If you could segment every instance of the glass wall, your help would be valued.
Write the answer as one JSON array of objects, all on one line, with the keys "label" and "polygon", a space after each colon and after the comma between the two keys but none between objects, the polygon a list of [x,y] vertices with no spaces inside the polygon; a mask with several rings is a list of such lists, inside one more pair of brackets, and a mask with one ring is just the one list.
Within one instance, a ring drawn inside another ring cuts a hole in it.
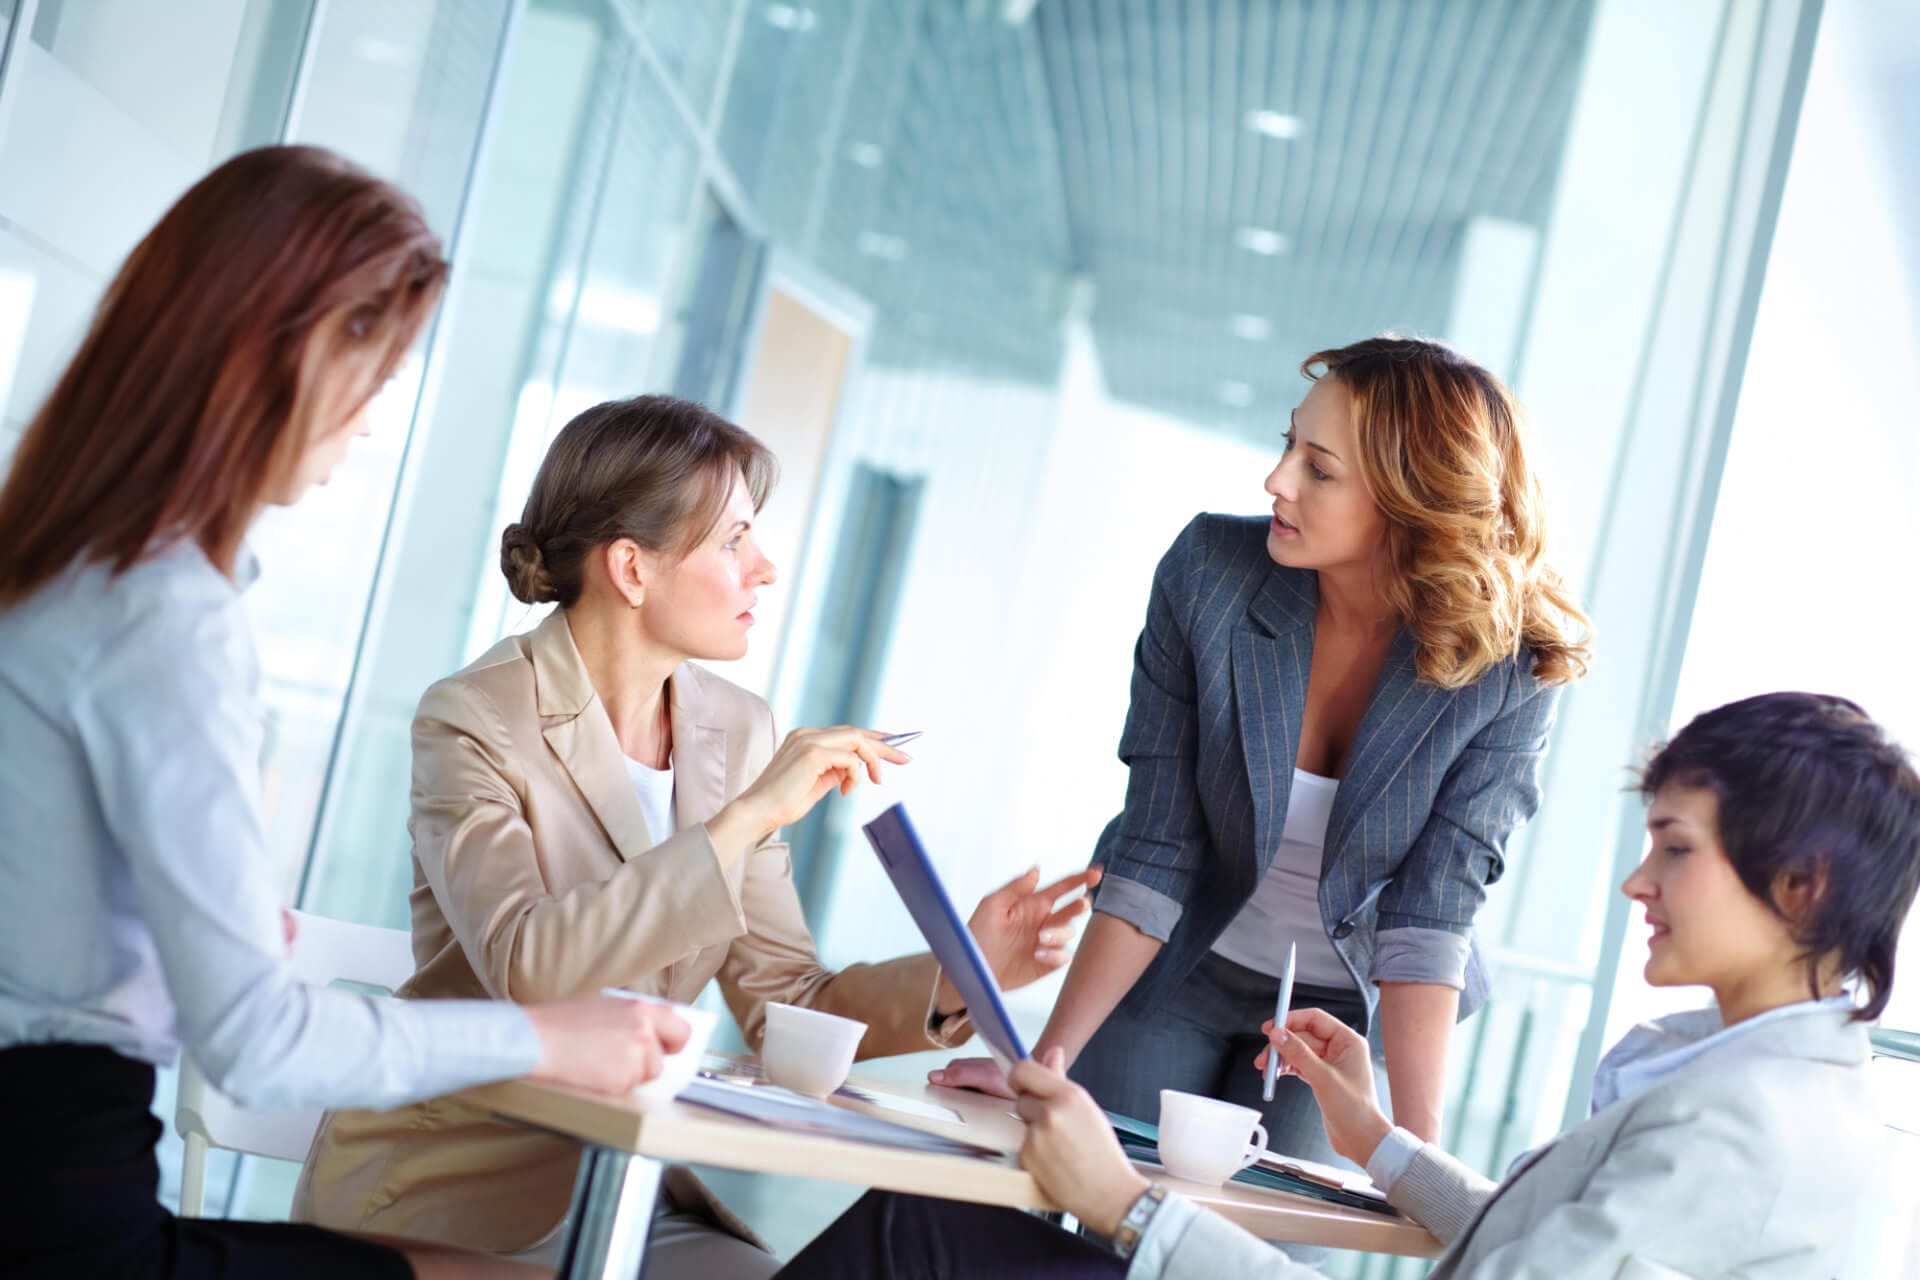
[{"label": "glass wall", "polygon": [[[1671,6],[1659,0],[1273,0],[1231,5],[1049,0],[1037,6],[957,0],[419,0],[180,0],[14,0],[0,91],[0,449],[10,449],[133,238],[201,171],[241,147],[283,138],[327,144],[410,187],[450,246],[455,278],[428,342],[376,404],[377,428],[323,491],[260,528],[265,579],[250,596],[269,680],[268,788],[274,843],[292,901],[325,914],[405,927],[410,716],[422,690],[538,616],[506,595],[497,549],[552,435],[580,408],[609,397],[678,389],[740,414],[764,369],[772,295],[802,300],[845,333],[845,375],[824,410],[825,429],[768,507],[781,613],[731,675],[770,698],[780,724],[827,713],[808,677],[860,644],[860,680],[829,682],[883,725],[925,729],[914,767],[836,807],[814,842],[808,903],[823,955],[837,963],[915,948],[914,929],[849,833],[881,804],[907,801],[962,901],[1037,863],[1052,874],[1082,865],[1125,786],[1115,754],[1135,636],[1157,555],[1197,510],[1257,513],[1305,353],[1389,328],[1447,336],[1513,381],[1531,410],[1553,510],[1555,556],[1593,608],[1602,641],[1595,677],[1565,700],[1542,808],[1481,919],[1497,965],[1498,999],[1456,1037],[1451,1138],[1490,1171],[1583,1106],[1582,1068],[1602,1031],[1624,919],[1605,907],[1623,832],[1618,767],[1664,725],[1818,6],[1796,0]],[[845,1201],[844,1191],[734,1184],[728,1194],[777,1245],[795,1245]],[[861,603],[864,636],[848,637],[836,584],[852,562],[885,566],[891,585]],[[901,497],[884,555],[842,536],[881,490]],[[269,1215],[283,1205],[289,1174],[246,1168],[231,1208]],[[1019,994],[1016,1015],[1037,1031],[1055,987]]]},{"label": "glass wall", "polygon": [[395,512],[391,546],[368,622],[358,681],[344,719],[329,812],[319,825],[306,903],[323,913],[404,928],[411,877],[406,826],[410,720],[421,691],[507,632],[528,626],[531,613],[508,598],[497,568],[499,530],[518,513],[548,439],[581,407],[658,384],[651,372],[669,312],[694,176],[695,148],[678,126],[669,92],[614,12],[583,4],[541,1],[528,5],[518,27],[486,165],[476,184],[472,239],[434,351],[445,361],[405,500]]},{"label": "glass wall", "polygon": [[[1920,748],[1920,680],[1902,662],[1900,639],[1920,628],[1920,605],[1896,569],[1920,542],[1920,518],[1910,498],[1920,467],[1920,440],[1888,424],[1920,421],[1920,190],[1908,140],[1920,105],[1920,31],[1904,5],[1874,1],[1828,7],[1813,59],[1774,242],[1679,674],[1671,725],[1735,699],[1780,688],[1836,693],[1859,702],[1911,750]],[[1920,1066],[1888,1061],[1880,1094],[1894,1160],[1879,1205],[1886,1236],[1863,1233],[1862,1247],[1881,1246],[1880,1262],[1857,1273],[1886,1279],[1912,1274],[1920,1256]],[[1697,993],[1646,986],[1644,922],[1635,918],[1619,947],[1607,1020],[1609,1037],[1640,1020],[1697,1002]],[[1920,985],[1910,975],[1920,951],[1920,912],[1903,933],[1902,967],[1883,1026],[1920,1033]]]}]

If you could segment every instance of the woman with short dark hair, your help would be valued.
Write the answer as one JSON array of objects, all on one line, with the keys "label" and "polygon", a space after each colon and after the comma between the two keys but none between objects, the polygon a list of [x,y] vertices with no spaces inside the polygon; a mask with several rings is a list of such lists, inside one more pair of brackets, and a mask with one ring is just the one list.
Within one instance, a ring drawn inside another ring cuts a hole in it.
[{"label": "woman with short dark hair", "polygon": [[[1859,1207],[1880,1172],[1882,1130],[1870,1083],[1867,1024],[1887,1006],[1900,933],[1920,887],[1920,778],[1903,750],[1855,704],[1834,696],[1774,692],[1699,715],[1654,756],[1642,775],[1650,847],[1622,887],[1652,926],[1644,975],[1653,986],[1707,986],[1714,1005],[1635,1026],[1599,1063],[1590,1119],[1519,1159],[1497,1185],[1391,1121],[1377,1108],[1366,1041],[1324,1010],[1301,1010],[1266,1031],[1287,1072],[1312,1089],[1336,1150],[1366,1167],[1393,1203],[1445,1244],[1432,1280],[1606,1280],[1663,1267],[1661,1274],[1791,1280],[1842,1274]],[[867,1196],[782,1273],[794,1280],[1024,1275],[1091,1280],[1312,1280],[1320,1274],[1141,1174],[1127,1162],[1104,1116],[1086,1092],[1065,1079],[1058,1054],[1018,1064],[1012,1076],[1028,1131],[1020,1158],[1049,1196],[1117,1246],[1108,1251],[1019,1214],[903,1197]]]}]

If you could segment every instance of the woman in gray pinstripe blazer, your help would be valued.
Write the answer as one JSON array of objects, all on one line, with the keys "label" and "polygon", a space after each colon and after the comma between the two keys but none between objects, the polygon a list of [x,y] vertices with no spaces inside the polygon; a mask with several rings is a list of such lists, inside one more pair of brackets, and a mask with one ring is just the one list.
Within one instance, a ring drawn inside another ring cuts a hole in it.
[{"label": "woman in gray pinstripe blazer", "polygon": [[[1119,753],[1131,770],[1123,809],[1101,836],[1093,858],[1106,869],[1094,915],[1039,1047],[1062,1049],[1074,1075],[1107,1109],[1152,1120],[1162,1087],[1207,1094],[1262,1108],[1273,1146],[1304,1156],[1330,1153],[1310,1092],[1295,1079],[1264,1105],[1254,1061],[1289,941],[1300,947],[1295,1007],[1323,1007],[1364,1033],[1377,1020],[1396,1117],[1415,1134],[1436,1138],[1450,1028],[1484,999],[1487,977],[1472,943],[1472,923],[1512,831],[1532,814],[1558,686],[1585,671],[1584,617],[1545,562],[1537,484],[1527,468],[1515,402],[1493,376],[1436,342],[1384,337],[1312,355],[1302,367],[1314,384],[1294,413],[1284,455],[1266,480],[1272,518],[1197,517],[1173,544],[1155,574]],[[1004,1081],[971,1060],[933,1074],[936,1082],[1004,1089]]]}]

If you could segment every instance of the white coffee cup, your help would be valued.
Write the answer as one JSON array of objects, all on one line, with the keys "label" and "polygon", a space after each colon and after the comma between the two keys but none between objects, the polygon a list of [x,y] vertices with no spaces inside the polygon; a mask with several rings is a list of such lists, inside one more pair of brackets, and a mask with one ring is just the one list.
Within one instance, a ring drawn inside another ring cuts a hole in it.
[{"label": "white coffee cup", "polygon": [[1164,1088],[1161,1092],[1158,1146],[1162,1165],[1175,1176],[1216,1187],[1267,1154],[1267,1136],[1257,1110],[1202,1096]]},{"label": "white coffee cup", "polygon": [[769,1082],[811,1097],[823,1098],[835,1092],[845,1080],[868,1027],[866,1023],[802,1007],[778,1003],[765,1005],[766,1029],[760,1058]]},{"label": "white coffee cup", "polygon": [[653,1079],[634,1087],[634,1096],[654,1101],[669,1101],[678,1095],[697,1075],[718,1020],[715,1012],[615,988],[606,988],[603,993],[669,1007],[689,1028],[688,1039],[681,1049],[665,1056],[661,1073]]}]

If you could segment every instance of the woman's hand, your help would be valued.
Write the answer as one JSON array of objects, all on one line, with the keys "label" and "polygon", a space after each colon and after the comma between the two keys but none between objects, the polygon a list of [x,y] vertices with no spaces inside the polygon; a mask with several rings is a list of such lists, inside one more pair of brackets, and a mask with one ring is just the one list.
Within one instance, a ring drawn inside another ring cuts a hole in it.
[{"label": "woman's hand", "polygon": [[[945,1087],[971,1090],[1011,1100],[1018,1097],[997,1061],[990,1057],[964,1057],[952,1060],[943,1068],[930,1071],[928,1077],[929,1083]],[[1040,1051],[1043,1057],[1046,1051]]]},{"label": "woman's hand", "polygon": [[[1063,966],[1073,955],[1068,944],[1070,923],[1089,909],[1089,896],[1080,892],[1097,885],[1103,872],[1097,865],[1040,887],[1037,866],[983,898],[969,920],[969,927],[1002,990],[1015,990]],[[935,1005],[943,1012],[955,1011],[963,1004],[943,974]],[[1060,899],[1073,894],[1082,894],[1060,906]]]},{"label": "woman's hand", "polygon": [[902,765],[910,762],[910,756],[886,744],[880,731],[848,726],[818,729],[799,728],[788,734],[757,779],[715,818],[745,819],[752,827],[748,844],[757,844],[779,828],[798,822],[831,790],[851,793],[863,776],[878,784],[883,763]]},{"label": "woman's hand", "polygon": [[1029,1059],[1016,1064],[1010,1078],[1017,1095],[1016,1109],[1027,1127],[1019,1156],[1021,1166],[1029,1171],[1050,1198],[1101,1235],[1111,1236],[1135,1200],[1148,1189],[1148,1182],[1130,1165],[1104,1113],[1084,1089],[1065,1078],[1063,1050],[1047,1050],[1045,1060]]},{"label": "woman's hand", "polygon": [[1269,1053],[1280,1052],[1282,1073],[1298,1076],[1312,1089],[1333,1148],[1341,1155],[1363,1166],[1393,1125],[1377,1106],[1368,1042],[1356,1032],[1324,1010],[1309,1008],[1290,1012],[1282,1029],[1269,1020],[1261,1029],[1269,1036],[1269,1046],[1256,1057],[1255,1066],[1264,1069]]},{"label": "woman's hand", "polygon": [[542,1057],[533,1078],[617,1096],[660,1075],[665,1055],[685,1046],[691,1029],[667,1005],[596,994],[527,1008],[541,1041]]}]

